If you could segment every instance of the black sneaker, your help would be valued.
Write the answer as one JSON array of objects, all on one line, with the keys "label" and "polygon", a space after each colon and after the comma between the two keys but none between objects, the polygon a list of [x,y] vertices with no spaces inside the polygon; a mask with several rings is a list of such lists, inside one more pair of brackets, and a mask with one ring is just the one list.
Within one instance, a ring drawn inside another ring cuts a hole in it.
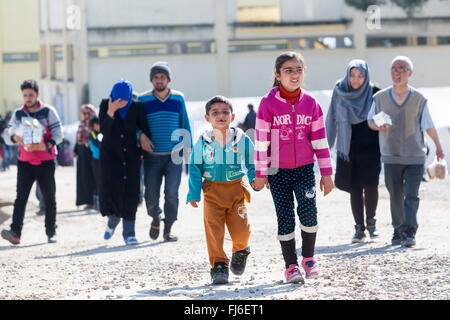
[{"label": "black sneaker", "polygon": [[367,225],[366,228],[368,230],[370,237],[370,238],[374,238],[379,237],[379,234],[377,230],[376,229],[376,219],[368,219],[366,222]]},{"label": "black sneaker", "polygon": [[9,241],[11,243],[15,245],[19,245],[20,243],[20,238],[16,235],[14,231],[10,230],[3,229],[1,233],[1,235],[4,239]]},{"label": "black sneaker", "polygon": [[408,228],[405,232],[405,237],[402,243],[402,246],[407,247],[411,247],[416,245],[415,234],[415,230],[412,228]]},{"label": "black sneaker", "polygon": [[154,217],[150,227],[149,234],[150,238],[154,240],[155,240],[158,238],[160,231],[160,220],[159,216],[155,217]]},{"label": "black sneaker", "polygon": [[352,239],[352,243],[361,243],[366,236],[364,231],[365,229],[364,225],[362,223],[361,225],[357,224],[356,226],[355,224],[355,233]]},{"label": "black sneaker", "polygon": [[39,209],[36,213],[37,216],[41,216],[45,215],[45,209]]},{"label": "black sneaker", "polygon": [[52,235],[54,236],[48,236],[48,243],[56,243],[57,241],[56,234]]},{"label": "black sneaker", "polygon": [[227,265],[223,262],[217,262],[219,263],[215,263],[214,268],[212,268],[210,272],[212,284],[224,284],[228,283],[229,272],[228,271],[228,265]]},{"label": "black sneaker", "polygon": [[393,246],[397,245],[401,245],[405,238],[404,238],[403,234],[399,228],[395,229],[394,228],[394,232],[393,237],[391,242]]},{"label": "black sneaker", "polygon": [[174,242],[178,241],[178,237],[175,236],[169,233],[168,234],[164,234],[163,237],[165,241],[170,242]]},{"label": "black sneaker", "polygon": [[230,266],[230,270],[236,275],[242,275],[245,270],[247,258],[250,253],[250,249],[248,246],[246,249],[238,251],[232,254],[232,257]]}]

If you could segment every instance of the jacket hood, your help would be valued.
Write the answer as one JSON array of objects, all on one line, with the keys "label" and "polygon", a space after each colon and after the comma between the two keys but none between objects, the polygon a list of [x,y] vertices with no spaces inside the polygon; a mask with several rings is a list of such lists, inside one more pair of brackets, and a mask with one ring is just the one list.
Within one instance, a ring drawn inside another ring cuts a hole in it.
[{"label": "jacket hood", "polygon": [[[245,134],[243,130],[239,128],[231,127],[230,129],[232,136],[231,141],[232,139],[232,145],[239,143],[239,141],[243,138]],[[201,138],[205,141],[209,143],[212,143],[213,141],[212,137],[213,133],[213,130],[206,130],[201,136]]]}]

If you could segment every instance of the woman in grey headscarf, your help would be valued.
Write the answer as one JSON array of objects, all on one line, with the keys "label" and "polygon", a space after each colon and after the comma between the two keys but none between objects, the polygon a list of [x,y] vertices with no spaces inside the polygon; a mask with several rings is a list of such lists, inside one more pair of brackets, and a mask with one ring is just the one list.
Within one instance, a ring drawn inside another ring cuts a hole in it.
[{"label": "woman in grey headscarf", "polygon": [[[336,82],[326,120],[326,129],[330,150],[336,142],[337,156],[335,182],[337,188],[350,193],[351,207],[355,222],[355,234],[351,243],[361,242],[365,237],[364,230],[368,229],[371,239],[378,236],[375,225],[375,217],[378,200],[378,184],[381,167],[378,135],[377,131],[370,130],[367,123],[367,116],[373,101],[373,94],[380,90],[370,82],[369,70],[366,61],[355,59],[348,64],[346,76]],[[364,206],[366,210],[366,227],[364,223]]]}]

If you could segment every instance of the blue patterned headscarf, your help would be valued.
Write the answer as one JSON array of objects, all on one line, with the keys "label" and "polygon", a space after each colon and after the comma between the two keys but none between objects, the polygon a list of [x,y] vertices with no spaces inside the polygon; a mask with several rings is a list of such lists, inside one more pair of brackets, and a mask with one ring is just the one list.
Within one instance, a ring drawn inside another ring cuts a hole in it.
[{"label": "blue patterned headscarf", "polygon": [[123,78],[114,84],[110,96],[112,101],[119,99],[119,98],[123,100],[128,101],[128,104],[124,107],[120,109],[117,110],[122,119],[124,119],[125,118],[130,107],[132,102],[132,86],[130,82],[126,79]]}]

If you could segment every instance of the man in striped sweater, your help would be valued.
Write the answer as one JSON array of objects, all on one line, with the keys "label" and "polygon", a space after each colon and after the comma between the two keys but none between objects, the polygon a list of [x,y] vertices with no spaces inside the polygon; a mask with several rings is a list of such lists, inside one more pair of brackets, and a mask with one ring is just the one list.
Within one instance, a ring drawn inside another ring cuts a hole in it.
[{"label": "man in striped sweater", "polygon": [[[167,62],[157,62],[151,66],[150,75],[150,80],[153,85],[154,89],[139,96],[138,100],[142,103],[151,133],[151,140],[154,146],[153,151],[144,158],[145,197],[148,214],[153,218],[149,232],[150,238],[155,240],[159,237],[160,215],[164,210],[164,227],[163,237],[165,241],[177,241],[177,237],[171,234],[171,227],[177,219],[179,202],[178,191],[181,179],[182,167],[182,157],[188,158],[192,145],[191,130],[185,104],[184,96],[181,92],[170,89],[168,85],[171,80],[169,67]],[[163,211],[159,205],[160,192],[163,176],[165,180],[164,194],[165,198],[164,209]]]}]

